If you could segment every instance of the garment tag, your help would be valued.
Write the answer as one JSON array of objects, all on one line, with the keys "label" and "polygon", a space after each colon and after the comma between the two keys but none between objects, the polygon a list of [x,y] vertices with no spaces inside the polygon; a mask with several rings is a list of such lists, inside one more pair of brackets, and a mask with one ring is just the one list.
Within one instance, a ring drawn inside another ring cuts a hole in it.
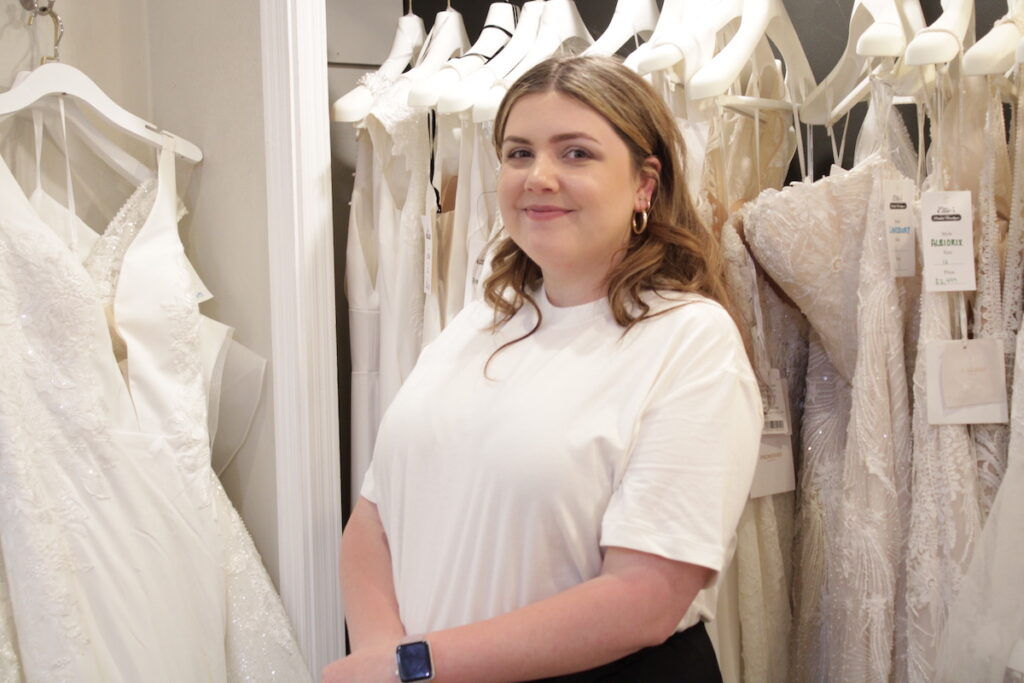
[{"label": "garment tag", "polygon": [[915,224],[912,207],[916,192],[916,185],[912,180],[904,178],[885,180],[882,186],[882,194],[884,201],[884,218],[891,270],[894,277],[913,277],[916,273]]},{"label": "garment tag", "polygon": [[791,435],[791,422],[789,414],[789,405],[787,385],[778,369],[772,368],[769,372],[767,380],[769,394],[766,398],[766,406],[762,434],[774,434]]},{"label": "garment tag", "polygon": [[795,490],[795,470],[791,439],[791,420],[790,416],[787,384],[778,369],[773,368],[768,372],[764,420],[758,460],[751,489],[750,497],[755,498]]},{"label": "garment tag", "polygon": [[987,424],[1008,422],[1008,407],[1002,339],[983,338],[971,340],[930,341],[926,347],[928,418],[930,424]]},{"label": "garment tag", "polygon": [[432,270],[433,262],[433,223],[436,216],[431,212],[422,217],[422,223],[424,238],[423,292],[429,296],[432,291],[432,286],[433,274]]},{"label": "garment tag", "polygon": [[760,445],[759,456],[756,466],[750,493],[750,498],[756,498],[795,490],[796,485],[793,453],[790,435],[780,434],[763,434]]},{"label": "garment tag", "polygon": [[945,192],[926,192],[922,194],[921,205],[922,247],[924,267],[924,282],[926,291],[934,292],[951,291],[972,291],[976,290],[973,238],[973,220],[970,191],[949,191]]},{"label": "garment tag", "polygon": [[1004,676],[1003,683],[1024,683],[1024,638],[1016,641],[1010,653]]}]

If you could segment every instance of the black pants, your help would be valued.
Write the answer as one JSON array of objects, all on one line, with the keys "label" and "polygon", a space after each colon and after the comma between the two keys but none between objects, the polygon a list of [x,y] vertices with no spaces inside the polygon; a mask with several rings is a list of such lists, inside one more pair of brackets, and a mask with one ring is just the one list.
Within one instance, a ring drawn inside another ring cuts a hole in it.
[{"label": "black pants", "polygon": [[557,677],[542,679],[542,683],[721,683],[722,679],[713,647],[702,621],[687,630],[676,633],[660,645],[643,649],[626,657],[593,669]]}]

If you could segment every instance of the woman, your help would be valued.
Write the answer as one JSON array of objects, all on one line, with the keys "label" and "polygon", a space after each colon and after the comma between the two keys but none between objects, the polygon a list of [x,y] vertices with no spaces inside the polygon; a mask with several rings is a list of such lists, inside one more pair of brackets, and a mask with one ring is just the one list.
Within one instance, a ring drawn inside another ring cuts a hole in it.
[{"label": "woman", "polygon": [[715,238],[697,219],[684,186],[680,136],[665,105],[644,81],[611,58],[549,59],[513,84],[496,115],[494,138],[502,162],[497,195],[508,238],[497,247],[484,301],[469,305],[424,352],[382,421],[373,463],[343,538],[341,573],[353,654],[325,669],[325,681],[522,681],[557,677],[561,681],[683,681],[721,680],[703,623],[714,614],[713,586],[727,562],[756,461],[762,418],[760,396],[740,335],[727,311],[721,259]]}]

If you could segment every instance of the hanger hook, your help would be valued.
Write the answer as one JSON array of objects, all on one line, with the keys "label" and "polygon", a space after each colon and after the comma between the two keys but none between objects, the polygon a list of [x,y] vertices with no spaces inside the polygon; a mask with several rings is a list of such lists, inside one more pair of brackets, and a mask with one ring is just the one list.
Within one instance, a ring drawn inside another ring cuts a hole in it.
[{"label": "hanger hook", "polygon": [[53,8],[56,0],[20,0],[22,7],[31,14],[30,15],[27,22],[30,26],[34,24],[35,17],[41,15],[50,17],[54,28],[54,36],[53,55],[49,57],[42,57],[41,64],[51,61],[60,61],[59,52],[59,45],[63,37],[64,31],[64,27],[63,22],[59,15]]},{"label": "hanger hook", "polygon": [[50,17],[53,23],[54,33],[53,53],[51,57],[43,57],[41,61],[43,63],[50,61],[60,62],[59,46],[64,34],[64,27],[63,22],[58,13],[51,8],[47,13]]}]

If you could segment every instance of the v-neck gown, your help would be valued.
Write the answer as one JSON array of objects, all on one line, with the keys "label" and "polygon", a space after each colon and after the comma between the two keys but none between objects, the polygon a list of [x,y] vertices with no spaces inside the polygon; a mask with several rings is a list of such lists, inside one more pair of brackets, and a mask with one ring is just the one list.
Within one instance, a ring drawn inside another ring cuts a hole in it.
[{"label": "v-neck gown", "polygon": [[124,254],[113,295],[113,319],[127,351],[127,371],[123,376],[114,353],[100,286],[33,207],[5,165],[0,162],[0,365],[5,369],[0,388],[0,552],[7,595],[0,595],[0,673],[32,681],[155,681],[310,680],[278,598],[241,521],[210,468],[209,436],[199,348],[199,314],[191,274],[178,233],[173,148],[161,149],[153,206]]}]

